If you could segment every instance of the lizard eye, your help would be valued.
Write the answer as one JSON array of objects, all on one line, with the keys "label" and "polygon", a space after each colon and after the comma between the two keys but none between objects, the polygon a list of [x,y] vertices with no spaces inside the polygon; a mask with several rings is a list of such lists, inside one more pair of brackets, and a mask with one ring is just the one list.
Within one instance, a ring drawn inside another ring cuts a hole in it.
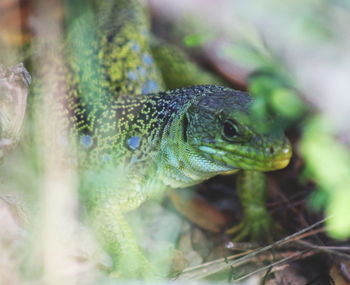
[{"label": "lizard eye", "polygon": [[230,121],[226,121],[223,126],[223,131],[225,138],[230,139],[234,138],[237,134],[238,136],[238,128],[236,124],[234,122]]}]

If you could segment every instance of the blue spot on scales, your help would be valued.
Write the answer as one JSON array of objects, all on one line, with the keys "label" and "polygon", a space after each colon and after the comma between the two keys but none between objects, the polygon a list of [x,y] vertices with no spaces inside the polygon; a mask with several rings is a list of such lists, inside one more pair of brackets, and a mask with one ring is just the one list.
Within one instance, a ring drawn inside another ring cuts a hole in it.
[{"label": "blue spot on scales", "polygon": [[138,148],[140,145],[140,140],[138,136],[133,136],[135,137],[131,137],[128,141],[129,147],[134,150]]},{"label": "blue spot on scales", "polygon": [[134,42],[131,48],[134,52],[139,52],[140,51],[140,47],[138,43],[136,42]]},{"label": "blue spot on scales", "polygon": [[133,81],[137,79],[138,76],[137,75],[134,71],[129,71],[127,74],[127,78]]},{"label": "blue spot on scales", "polygon": [[92,143],[92,139],[91,136],[87,135],[85,135],[81,137],[80,142],[83,146],[83,147],[87,148],[91,147]]},{"label": "blue spot on scales", "polygon": [[143,61],[147,66],[151,66],[153,64],[153,60],[152,56],[148,54],[144,54],[143,57]]},{"label": "blue spot on scales", "polygon": [[141,91],[142,94],[146,94],[156,92],[158,91],[158,84],[153,80],[147,80],[143,85]]}]

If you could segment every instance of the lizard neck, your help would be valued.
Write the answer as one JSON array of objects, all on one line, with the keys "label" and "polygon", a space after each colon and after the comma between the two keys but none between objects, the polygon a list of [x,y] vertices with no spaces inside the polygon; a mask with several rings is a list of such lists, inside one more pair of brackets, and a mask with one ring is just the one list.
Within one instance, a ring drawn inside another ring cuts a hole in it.
[{"label": "lizard neck", "polygon": [[204,155],[188,144],[184,134],[186,119],[187,106],[183,105],[176,113],[173,113],[167,124],[162,132],[162,136],[159,142],[159,148],[157,157],[155,161],[157,165],[157,171],[164,184],[172,188],[178,188],[185,187],[197,184],[221,173],[233,173],[239,170],[237,169],[233,169],[226,166],[215,163]]},{"label": "lizard neck", "polygon": [[162,174],[160,176],[164,185],[174,188],[181,188],[191,186],[197,184],[214,176],[225,173],[231,174],[237,172],[239,169],[231,169],[225,166],[214,164],[209,160],[191,151],[191,149],[182,149],[179,155],[179,145],[170,144],[161,149],[161,157],[158,161],[158,165],[157,172]]}]

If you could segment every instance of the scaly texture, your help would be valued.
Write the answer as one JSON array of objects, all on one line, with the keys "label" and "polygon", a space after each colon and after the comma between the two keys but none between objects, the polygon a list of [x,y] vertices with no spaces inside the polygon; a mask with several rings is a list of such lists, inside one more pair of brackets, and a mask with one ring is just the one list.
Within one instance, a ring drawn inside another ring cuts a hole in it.
[{"label": "scaly texture", "polygon": [[[135,208],[151,196],[157,196],[168,189],[194,185],[215,175],[223,173],[234,173],[241,169],[259,171],[266,171],[282,168],[288,164],[291,154],[290,144],[281,131],[277,130],[267,132],[264,126],[270,122],[254,122],[250,113],[252,99],[247,93],[213,85],[204,85],[159,92],[164,86],[152,56],[149,44],[149,23],[143,6],[137,0],[125,1],[93,1],[94,13],[88,9],[71,27],[66,46],[62,52],[67,62],[51,65],[57,67],[59,81],[54,83],[58,91],[53,94],[60,103],[63,123],[70,131],[70,138],[78,144],[78,161],[81,172],[81,191],[96,230],[113,259],[115,271],[127,276],[146,275],[153,271],[139,249],[128,225],[122,214]],[[254,181],[261,182],[259,177],[253,177],[250,186],[241,188],[253,194]],[[169,72],[177,73],[172,63]],[[70,140],[57,136],[58,141]]]}]

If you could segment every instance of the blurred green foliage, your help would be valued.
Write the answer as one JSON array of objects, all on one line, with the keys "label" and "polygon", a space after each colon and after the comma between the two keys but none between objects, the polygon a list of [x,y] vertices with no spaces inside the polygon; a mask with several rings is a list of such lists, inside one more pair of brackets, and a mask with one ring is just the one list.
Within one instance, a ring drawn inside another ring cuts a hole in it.
[{"label": "blurred green foliage", "polygon": [[289,80],[288,77],[284,77],[284,73],[278,74],[278,67],[267,73],[265,72],[253,74],[250,80],[250,91],[256,99],[253,109],[253,114],[257,119],[258,122],[261,117],[272,115],[278,125],[274,127],[282,126],[284,129],[293,125],[299,129],[302,125],[302,136],[299,150],[305,162],[305,175],[316,183],[318,191],[311,195],[310,204],[315,209],[321,209],[325,208],[327,216],[331,216],[326,225],[329,233],[333,238],[340,239],[346,238],[350,236],[350,223],[348,219],[350,215],[350,156],[349,149],[338,141],[338,129],[331,123],[332,118],[324,116],[321,112],[316,115],[309,111],[313,108],[302,101],[293,81]]},{"label": "blurred green foliage", "polygon": [[350,234],[350,223],[348,218],[350,214],[350,154],[348,149],[336,139],[337,132],[330,119],[325,116],[319,115],[310,118],[305,124],[303,137],[300,143],[300,150],[305,160],[308,175],[316,181],[319,191],[314,194],[310,204],[316,208],[325,207],[327,215],[332,216],[327,222],[327,228],[331,236],[338,239],[347,238]]},{"label": "blurred green foliage", "polygon": [[232,62],[237,62],[241,63],[245,65],[252,66],[256,70],[277,69],[281,69],[279,64],[277,64],[264,47],[260,45],[253,45],[249,43],[245,42],[237,42],[239,43],[228,45],[223,47],[220,52],[220,56],[221,56],[228,60]]},{"label": "blurred green foliage", "polygon": [[306,107],[299,97],[295,88],[293,88],[288,79],[278,74],[273,70],[270,72],[255,72],[250,78],[250,83],[249,88],[250,92],[256,99],[253,106],[253,116],[255,116],[257,121],[263,120],[266,117],[271,116],[275,119],[275,123],[284,128],[289,126],[301,118],[306,111]]},{"label": "blurred green foliage", "polygon": [[253,113],[257,121],[262,121],[266,117],[271,116],[275,118],[275,122],[279,126],[273,125],[270,127],[281,127],[286,128],[303,117],[307,109],[305,103],[301,100],[297,90],[295,82],[284,66],[282,62],[278,60],[278,57],[270,53],[263,45],[255,44],[254,46],[247,43],[240,43],[224,47],[221,52],[224,57],[233,62],[238,62],[252,67],[254,71],[249,77],[248,82],[250,92],[256,99],[253,106]]},{"label": "blurred green foliage", "polygon": [[193,47],[200,46],[214,39],[214,35],[212,34],[203,34],[200,33],[196,34],[191,34],[184,37],[183,41],[185,45],[189,47]]}]

